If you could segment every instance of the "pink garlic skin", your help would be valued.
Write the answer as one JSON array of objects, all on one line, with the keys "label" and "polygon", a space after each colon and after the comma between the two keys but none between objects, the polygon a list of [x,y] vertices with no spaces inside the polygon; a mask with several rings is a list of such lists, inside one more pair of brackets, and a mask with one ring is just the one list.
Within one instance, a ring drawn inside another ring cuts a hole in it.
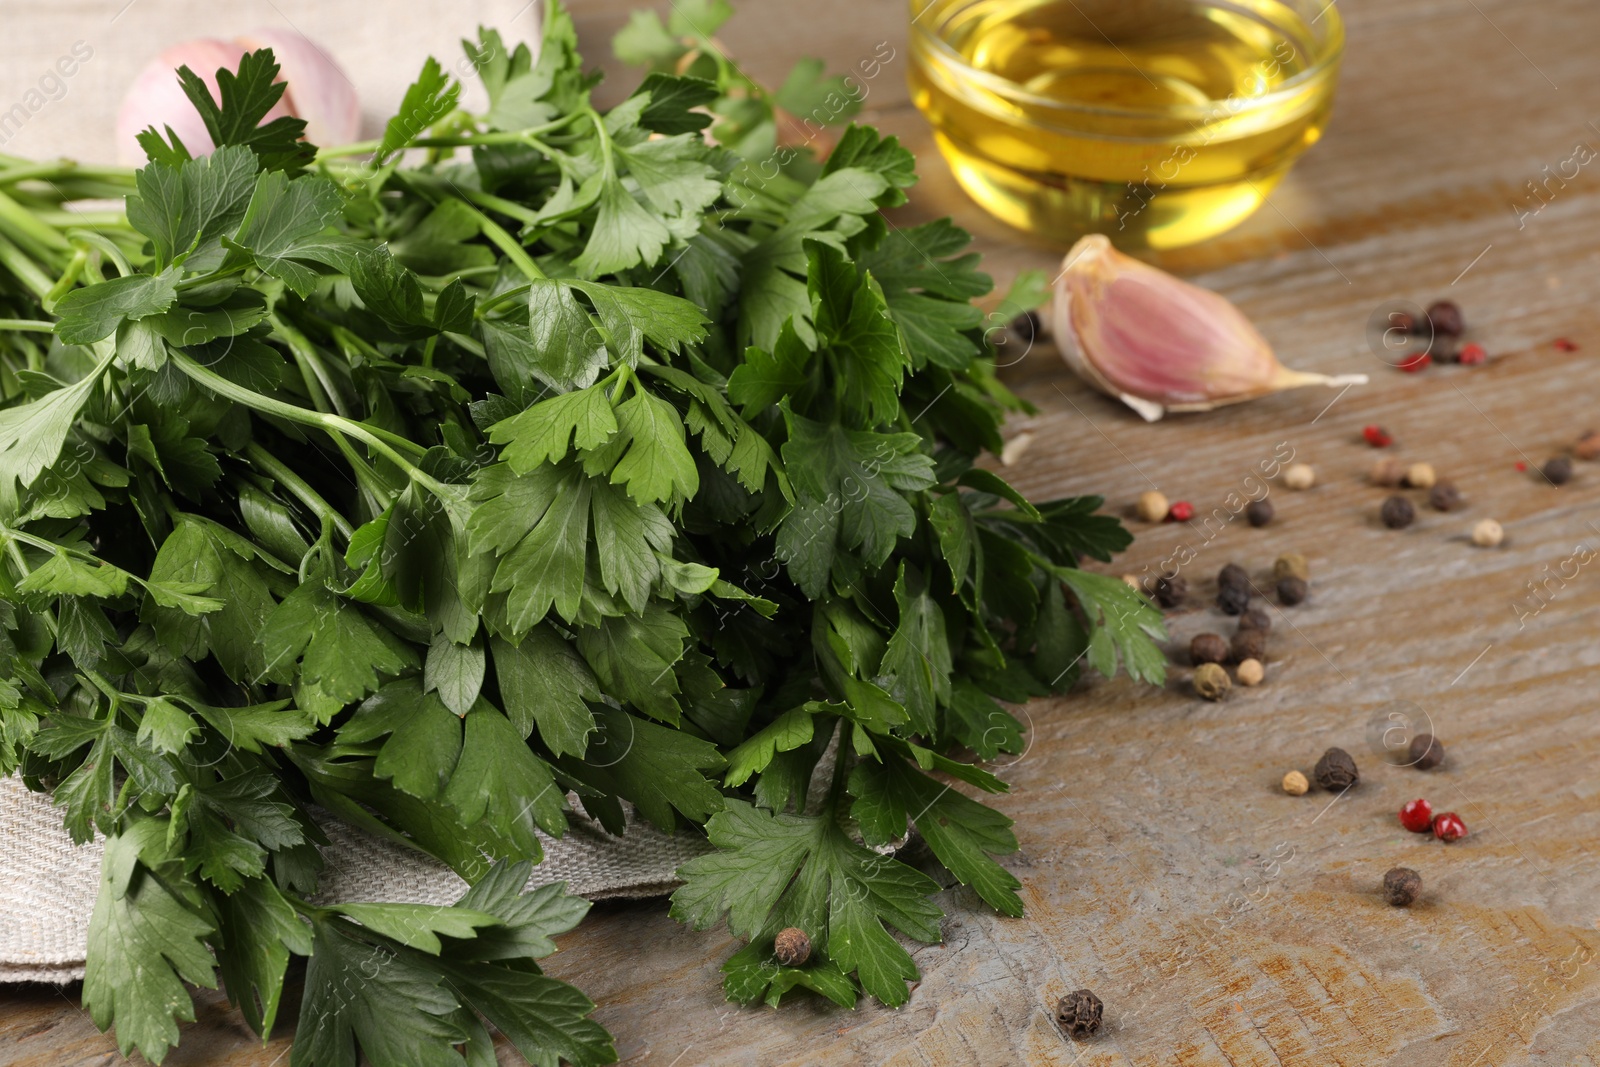
[{"label": "pink garlic skin", "polygon": [[1270,390],[1280,366],[1270,348],[1253,325],[1227,299],[1117,252],[1103,239],[1081,249],[1057,296],[1057,314],[1067,321],[1058,325],[1058,336],[1071,335],[1096,372],[1115,390],[1164,403],[1193,403]]},{"label": "pink garlic skin", "polygon": [[279,80],[288,82],[289,89],[262,122],[289,115],[307,120],[306,138],[317,145],[338,145],[357,140],[360,125],[359,102],[351,82],[323,51],[298,33],[263,28],[229,41],[201,37],[169,47],[139,73],[123,98],[115,126],[115,141],[119,160],[126,165],[142,165],[146,159],[136,134],[153,125],[161,133],[170,125],[193,155],[203,155],[215,147],[197,111],[184,93],[176,73],[185,64],[201,77],[214,99],[220,98],[215,75],[219,68],[235,69],[244,52],[271,46],[281,68]]}]

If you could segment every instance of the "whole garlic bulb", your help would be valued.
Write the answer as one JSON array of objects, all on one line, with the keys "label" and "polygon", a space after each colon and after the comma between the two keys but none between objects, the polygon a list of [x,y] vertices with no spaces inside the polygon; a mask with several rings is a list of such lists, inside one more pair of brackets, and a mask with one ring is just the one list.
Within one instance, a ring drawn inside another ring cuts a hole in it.
[{"label": "whole garlic bulb", "polygon": [[279,80],[288,83],[285,94],[262,121],[288,115],[306,120],[306,139],[317,145],[340,145],[356,140],[360,129],[360,106],[353,84],[322,48],[296,32],[271,28],[256,30],[229,40],[197,38],[167,48],[138,74],[125,95],[116,121],[115,140],[119,160],[126,165],[141,165],[146,158],[136,134],[151,126],[162,132],[170,125],[193,155],[208,153],[215,147],[197,111],[182,90],[175,71],[186,64],[203,79],[214,100],[218,98],[216,72],[220,68],[234,69],[244,53],[270,46],[281,69]]},{"label": "whole garlic bulb", "polygon": [[1200,411],[1310,384],[1337,386],[1366,383],[1366,375],[1331,376],[1290,370],[1282,365],[1251,322],[1227,299],[1117,251],[1104,235],[1086,235],[1074,246],[1055,285],[1053,331],[1068,366],[1097,389],[1121,400],[1149,421],[1157,421],[1168,411]]}]

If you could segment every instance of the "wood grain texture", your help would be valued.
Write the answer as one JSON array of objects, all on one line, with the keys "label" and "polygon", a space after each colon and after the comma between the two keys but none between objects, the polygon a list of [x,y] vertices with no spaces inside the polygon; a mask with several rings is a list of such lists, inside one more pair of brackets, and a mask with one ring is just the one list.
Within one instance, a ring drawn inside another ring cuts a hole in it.
[{"label": "wood grain texture", "polygon": [[[694,933],[669,920],[663,902],[602,907],[562,943],[550,969],[594,996],[626,1064],[1009,1065],[1452,1067],[1600,1064],[1600,718],[1593,709],[1600,583],[1600,552],[1600,464],[1581,464],[1574,482],[1557,490],[1528,472],[1600,419],[1595,411],[1600,185],[1587,169],[1523,224],[1527,183],[1600,136],[1600,73],[1588,47],[1600,31],[1600,9],[1586,0],[1344,0],[1350,48],[1329,134],[1256,216],[1230,235],[1162,259],[1238,300],[1291,365],[1328,372],[1369,371],[1374,383],[1343,395],[1313,389],[1150,427],[1073,380],[1043,344],[1006,372],[1040,410],[1012,428],[1035,439],[1008,475],[1030,496],[1103,492],[1120,512],[1148,487],[1196,504],[1196,523],[1146,527],[1114,573],[1153,570],[1187,545],[1193,606],[1170,615],[1175,667],[1164,693],[1101,680],[1066,699],[1029,705],[1030,748],[1002,772],[1013,788],[997,805],[1017,820],[1027,917],[1001,920],[960,888],[943,895],[945,942],[915,950],[923,978],[905,1009],[841,1011],[802,1002],[775,1012],[723,1003],[718,968],[736,946],[725,932]],[[1210,603],[1217,569],[1238,560],[1265,586],[1274,556],[1302,551],[1314,570],[1309,602],[1274,613],[1266,684],[1210,705],[1188,693],[1184,650],[1194,633],[1233,627]],[[904,9],[893,2],[747,0],[722,39],[755,76],[772,79],[802,52],[848,67],[887,39],[904,62]],[[901,68],[873,82],[867,118],[901,134],[918,153],[924,179],[897,224],[950,214],[975,231],[996,277],[1057,263],[1060,254],[981,216],[955,187],[906,97]],[[1369,351],[1365,323],[1383,300],[1456,298],[1492,363],[1402,376]],[[121,1063],[66,992],[0,991],[0,1065]],[[1395,533],[1380,526],[1360,426],[1376,421],[1397,436],[1396,455],[1429,461],[1461,487],[1468,506]],[[170,1063],[286,1063],[286,1035],[261,1048],[213,993]],[[1279,518],[1265,530],[1211,517],[1281,448],[1316,466],[1320,483],[1309,492],[1272,491]],[[1398,702],[1444,738],[1450,762],[1431,774],[1384,763],[1368,736]],[[1276,781],[1333,744],[1355,753],[1364,780],[1346,795],[1283,796]],[[1106,1001],[1106,1029],[1090,1043],[1065,1042],[1049,1018],[1056,997],[1086,985]],[[1472,836],[1452,847],[1400,830],[1393,813],[1419,794],[1466,819]],[[631,6],[625,0],[579,0],[575,9],[590,52]],[[1426,893],[1407,911],[1383,904],[1378,883],[1394,864],[1421,871]],[[1502,548],[1474,549],[1465,534],[1483,516],[1506,525]],[[1561,335],[1582,346],[1564,354],[1549,343]]]}]

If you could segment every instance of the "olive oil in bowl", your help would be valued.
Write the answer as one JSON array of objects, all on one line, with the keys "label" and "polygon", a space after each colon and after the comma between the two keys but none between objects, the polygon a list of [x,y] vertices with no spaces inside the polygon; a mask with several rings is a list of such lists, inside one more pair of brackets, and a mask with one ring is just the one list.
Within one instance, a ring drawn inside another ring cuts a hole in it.
[{"label": "olive oil in bowl", "polygon": [[938,144],[963,187],[988,211],[1014,226],[1068,242],[1087,232],[1103,232],[1124,247],[1175,248],[1214,236],[1247,218],[1305,149],[1319,139],[1329,117],[1344,33],[1336,9],[1319,0],[913,0],[911,83],[913,98],[934,128]]}]

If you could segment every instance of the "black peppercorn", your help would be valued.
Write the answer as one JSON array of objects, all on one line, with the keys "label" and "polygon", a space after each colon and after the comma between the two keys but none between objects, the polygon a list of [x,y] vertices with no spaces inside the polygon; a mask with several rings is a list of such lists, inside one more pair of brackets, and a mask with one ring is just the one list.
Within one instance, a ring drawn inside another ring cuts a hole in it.
[{"label": "black peppercorn", "polygon": [[1383,881],[1383,890],[1385,898],[1390,905],[1403,907],[1412,904],[1420,894],[1422,882],[1419,874],[1413,869],[1399,867],[1389,870],[1385,875]]},{"label": "black peppercorn", "polygon": [[1277,585],[1277,592],[1280,603],[1286,606],[1292,606],[1297,605],[1304,601],[1308,594],[1308,583],[1301,578],[1290,576],[1280,580]]},{"label": "black peppercorn", "polygon": [[1438,301],[1429,306],[1426,312],[1426,316],[1436,335],[1455,337],[1463,333],[1465,328],[1464,317],[1458,305],[1450,301]]},{"label": "black peppercorn", "polygon": [[1162,608],[1173,608],[1182,604],[1187,596],[1188,591],[1187,580],[1179,575],[1157,577],[1154,586],[1154,598]]},{"label": "black peppercorn", "polygon": [[1573,465],[1570,458],[1563,456],[1559,456],[1550,459],[1544,465],[1542,469],[1545,478],[1554,485],[1562,485],[1569,481],[1573,474]]},{"label": "black peppercorn", "polygon": [[1320,787],[1329,790],[1342,790],[1356,784],[1359,779],[1359,773],[1354,760],[1349,753],[1340,748],[1334,747],[1328,749],[1314,767],[1314,777]]},{"label": "black peppercorn", "polygon": [[1442,744],[1429,733],[1422,733],[1413,737],[1409,743],[1408,754],[1409,765],[1423,770],[1430,770],[1444,763],[1445,753]]},{"label": "black peppercorn", "polygon": [[775,940],[774,955],[779,964],[786,967],[800,967],[805,965],[811,956],[812,946],[808,935],[800,928],[790,927],[780,931]]},{"label": "black peppercorn", "polygon": [[1430,488],[1428,497],[1430,505],[1438,511],[1451,511],[1460,506],[1463,500],[1460,493],[1453,483],[1447,480],[1440,480]]},{"label": "black peppercorn", "polygon": [[1091,1036],[1100,1028],[1103,1014],[1103,1004],[1089,989],[1080,989],[1061,998],[1056,1009],[1056,1020],[1066,1034],[1076,1039]]},{"label": "black peppercorn", "polygon": [[1266,632],[1258,629],[1241,629],[1232,638],[1230,650],[1232,661],[1237,664],[1250,659],[1265,662]]},{"label": "black peppercorn", "polygon": [[1218,606],[1225,613],[1231,615],[1240,615],[1247,609],[1250,596],[1250,590],[1248,586],[1227,585],[1220,587],[1217,599]]},{"label": "black peppercorn", "polygon": [[1222,636],[1212,633],[1203,633],[1195,636],[1191,642],[1190,649],[1191,662],[1196,665],[1207,663],[1223,663],[1229,655],[1229,644]]},{"label": "black peppercorn", "polygon": [[1248,572],[1239,564],[1229,562],[1218,572],[1217,581],[1219,588],[1225,588],[1235,586],[1248,589],[1250,582]]},{"label": "black peppercorn", "polygon": [[1415,519],[1415,510],[1410,500],[1403,496],[1393,495],[1385,500],[1380,511],[1380,518],[1384,525],[1391,529],[1400,529],[1410,525]]},{"label": "black peppercorn", "polygon": [[1240,615],[1238,626],[1239,630],[1258,630],[1264,633],[1269,632],[1271,628],[1270,618],[1265,610],[1260,608],[1250,608]]},{"label": "black peppercorn", "polygon": [[1250,503],[1245,510],[1247,520],[1252,527],[1264,527],[1272,521],[1275,515],[1275,508],[1268,499],[1261,499]]}]

